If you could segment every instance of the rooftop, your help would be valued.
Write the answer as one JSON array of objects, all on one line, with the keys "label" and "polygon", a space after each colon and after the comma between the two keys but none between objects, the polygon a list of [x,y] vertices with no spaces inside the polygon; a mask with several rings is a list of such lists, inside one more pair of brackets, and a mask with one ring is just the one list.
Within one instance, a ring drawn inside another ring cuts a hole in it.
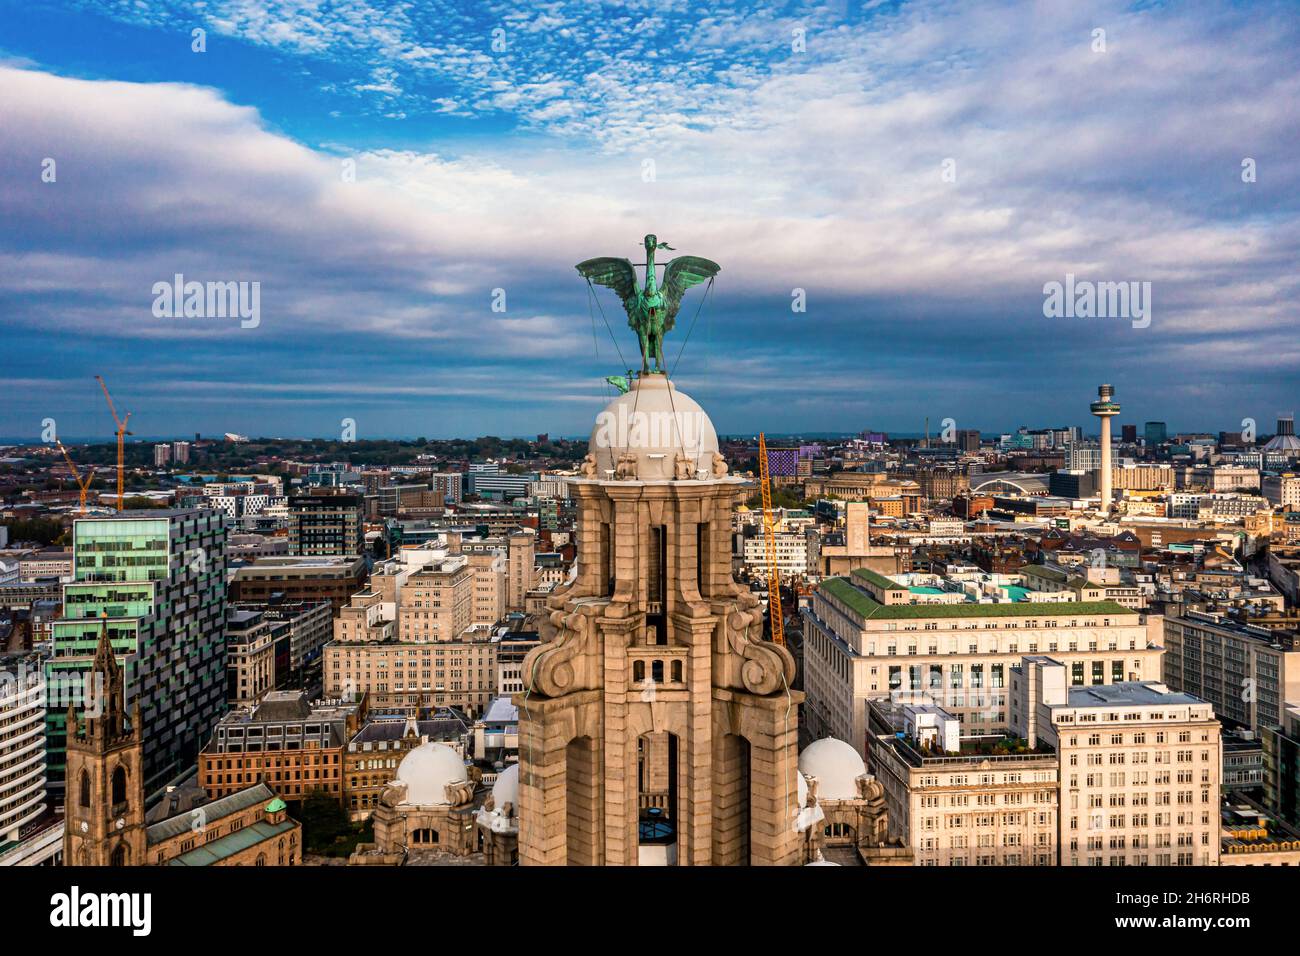
[{"label": "rooftop", "polygon": [[[349,743],[350,749],[355,749],[357,745],[371,743],[400,741],[405,736],[408,726],[408,721],[401,719],[377,719],[366,724]],[[439,712],[431,719],[415,721],[417,735],[428,740],[441,741],[457,739],[467,733],[467,726],[464,720],[443,712]]]},{"label": "rooftop", "polygon": [[[246,789],[200,805],[203,811],[203,819],[207,825],[258,804],[264,805],[275,798],[275,794],[266,784],[258,783]],[[153,845],[190,831],[193,823],[192,812],[182,812],[159,822],[149,825],[146,830],[148,844]]]},{"label": "rooftop", "polygon": [[206,866],[216,864],[244,850],[294,829],[298,824],[287,818],[276,824],[261,820],[193,849],[170,861],[169,866]]},{"label": "rooftop", "polygon": [[1175,706],[1180,705],[1197,705],[1207,703],[1192,695],[1170,690],[1165,684],[1154,681],[1142,681],[1068,688],[1068,707],[1106,707],[1132,705],[1142,706],[1153,705]]},{"label": "rooftop", "polygon": [[988,604],[969,602],[950,604],[911,604],[883,605],[844,578],[831,578],[821,583],[819,588],[863,617],[885,620],[904,619],[990,617],[1060,617],[1086,615],[1137,616],[1138,612],[1112,601],[1068,602],[1024,602]]},{"label": "rooftop", "polygon": [[858,568],[852,572],[854,576],[858,577],[879,588],[889,590],[899,590],[903,588],[898,583],[887,577],[869,569],[863,568]]}]

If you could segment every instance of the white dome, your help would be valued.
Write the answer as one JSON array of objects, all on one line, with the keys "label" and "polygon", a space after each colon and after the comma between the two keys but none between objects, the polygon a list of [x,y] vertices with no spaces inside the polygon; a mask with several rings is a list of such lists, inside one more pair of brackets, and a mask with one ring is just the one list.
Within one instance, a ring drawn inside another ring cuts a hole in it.
[{"label": "white dome", "polygon": [[809,745],[799,756],[798,768],[803,773],[818,779],[818,800],[842,800],[858,798],[857,778],[866,774],[866,768],[862,759],[849,744],[834,738],[824,738]]},{"label": "white dome", "polygon": [[701,473],[710,479],[714,453],[719,449],[717,434],[708,416],[694,400],[671,384],[665,375],[649,374],[636,379],[629,391],[616,398],[597,417],[589,444],[589,452],[595,456],[598,480],[614,479],[619,456],[629,452],[637,454],[637,481],[674,480],[676,455],[684,452],[695,465],[691,480]]},{"label": "white dome", "polygon": [[514,813],[517,817],[518,811],[519,776],[519,764],[514,764],[499,773],[492,790],[493,804],[494,808],[502,811],[507,803],[511,804],[514,809]]},{"label": "white dome", "polygon": [[404,804],[420,806],[445,805],[449,803],[446,792],[447,785],[464,782],[468,780],[465,764],[459,755],[451,748],[443,744],[432,742],[425,742],[408,753],[399,764],[396,779],[407,786],[407,791]]}]

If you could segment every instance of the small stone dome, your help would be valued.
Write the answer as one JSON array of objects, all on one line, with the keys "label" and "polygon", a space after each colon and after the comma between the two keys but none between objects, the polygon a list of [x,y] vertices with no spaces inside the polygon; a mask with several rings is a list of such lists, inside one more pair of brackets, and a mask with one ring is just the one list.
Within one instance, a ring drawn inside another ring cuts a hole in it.
[{"label": "small stone dome", "polygon": [[589,452],[595,456],[598,480],[608,480],[615,477],[619,457],[627,452],[637,456],[636,480],[644,481],[674,480],[676,455],[685,453],[694,465],[691,480],[701,474],[710,479],[714,453],[719,451],[717,434],[708,416],[696,402],[669,382],[666,375],[648,374],[637,378],[629,391],[615,398],[597,417],[589,443]]},{"label": "small stone dome", "polygon": [[866,775],[866,768],[862,759],[849,744],[834,738],[824,738],[809,745],[799,756],[798,767],[801,773],[818,778],[818,800],[845,800],[858,798],[857,778]]},{"label": "small stone dome", "polygon": [[493,807],[498,810],[503,810],[507,803],[514,807],[514,815],[518,816],[519,772],[519,766],[517,762],[499,773],[492,789]]},{"label": "small stone dome", "polygon": [[468,780],[465,764],[460,756],[451,748],[446,745],[434,742],[425,742],[412,750],[404,757],[398,768],[396,779],[407,786],[404,804],[416,806],[447,805],[449,802],[445,788],[450,784],[462,783]]}]

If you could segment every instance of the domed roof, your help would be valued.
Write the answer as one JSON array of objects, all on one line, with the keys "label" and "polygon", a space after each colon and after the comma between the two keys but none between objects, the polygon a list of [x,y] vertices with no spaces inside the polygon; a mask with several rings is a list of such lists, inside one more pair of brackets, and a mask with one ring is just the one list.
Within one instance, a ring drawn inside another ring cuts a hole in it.
[{"label": "domed roof", "polygon": [[[485,805],[476,812],[475,817],[478,824],[496,833],[515,833],[518,829],[519,764],[515,764],[499,773],[492,791],[492,809],[488,810]],[[511,814],[507,814],[505,809],[508,803],[511,807]]]},{"label": "domed roof", "polygon": [[857,778],[866,774],[866,768],[862,759],[849,744],[834,738],[824,738],[809,745],[799,756],[798,767],[801,773],[818,778],[818,800],[842,800],[858,798]]},{"label": "domed roof", "polygon": [[514,764],[499,773],[492,790],[493,806],[500,811],[508,804],[512,804],[516,817],[518,812],[519,774],[519,764]]},{"label": "domed roof", "polygon": [[1295,452],[1300,451],[1300,439],[1293,435],[1285,434],[1278,434],[1271,439],[1264,445],[1263,450],[1267,452]]},{"label": "domed roof", "polygon": [[445,805],[449,803],[446,792],[447,785],[464,782],[468,779],[465,765],[462,759],[451,747],[435,742],[425,742],[412,750],[404,757],[398,768],[396,779],[407,786],[407,792],[403,804],[420,806]]},{"label": "domed roof", "polygon": [[669,382],[666,375],[648,374],[637,378],[630,390],[614,399],[597,417],[589,444],[589,452],[595,456],[598,479],[614,479],[619,456],[633,452],[637,457],[636,479],[643,481],[674,480],[676,455],[685,453],[694,463],[692,480],[701,474],[711,479],[713,455],[719,448],[716,431],[704,410],[692,399]]}]

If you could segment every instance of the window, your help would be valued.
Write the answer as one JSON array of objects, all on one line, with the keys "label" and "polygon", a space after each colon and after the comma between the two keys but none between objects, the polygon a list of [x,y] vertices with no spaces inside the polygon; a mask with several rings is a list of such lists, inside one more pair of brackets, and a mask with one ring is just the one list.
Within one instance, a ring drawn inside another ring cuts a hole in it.
[{"label": "window", "polygon": [[119,765],[114,771],[112,776],[111,791],[111,804],[115,806],[125,803],[127,799],[127,777],[125,768]]},{"label": "window", "polygon": [[83,769],[80,776],[80,806],[84,808],[89,808],[91,804],[90,778],[87,771]]}]

